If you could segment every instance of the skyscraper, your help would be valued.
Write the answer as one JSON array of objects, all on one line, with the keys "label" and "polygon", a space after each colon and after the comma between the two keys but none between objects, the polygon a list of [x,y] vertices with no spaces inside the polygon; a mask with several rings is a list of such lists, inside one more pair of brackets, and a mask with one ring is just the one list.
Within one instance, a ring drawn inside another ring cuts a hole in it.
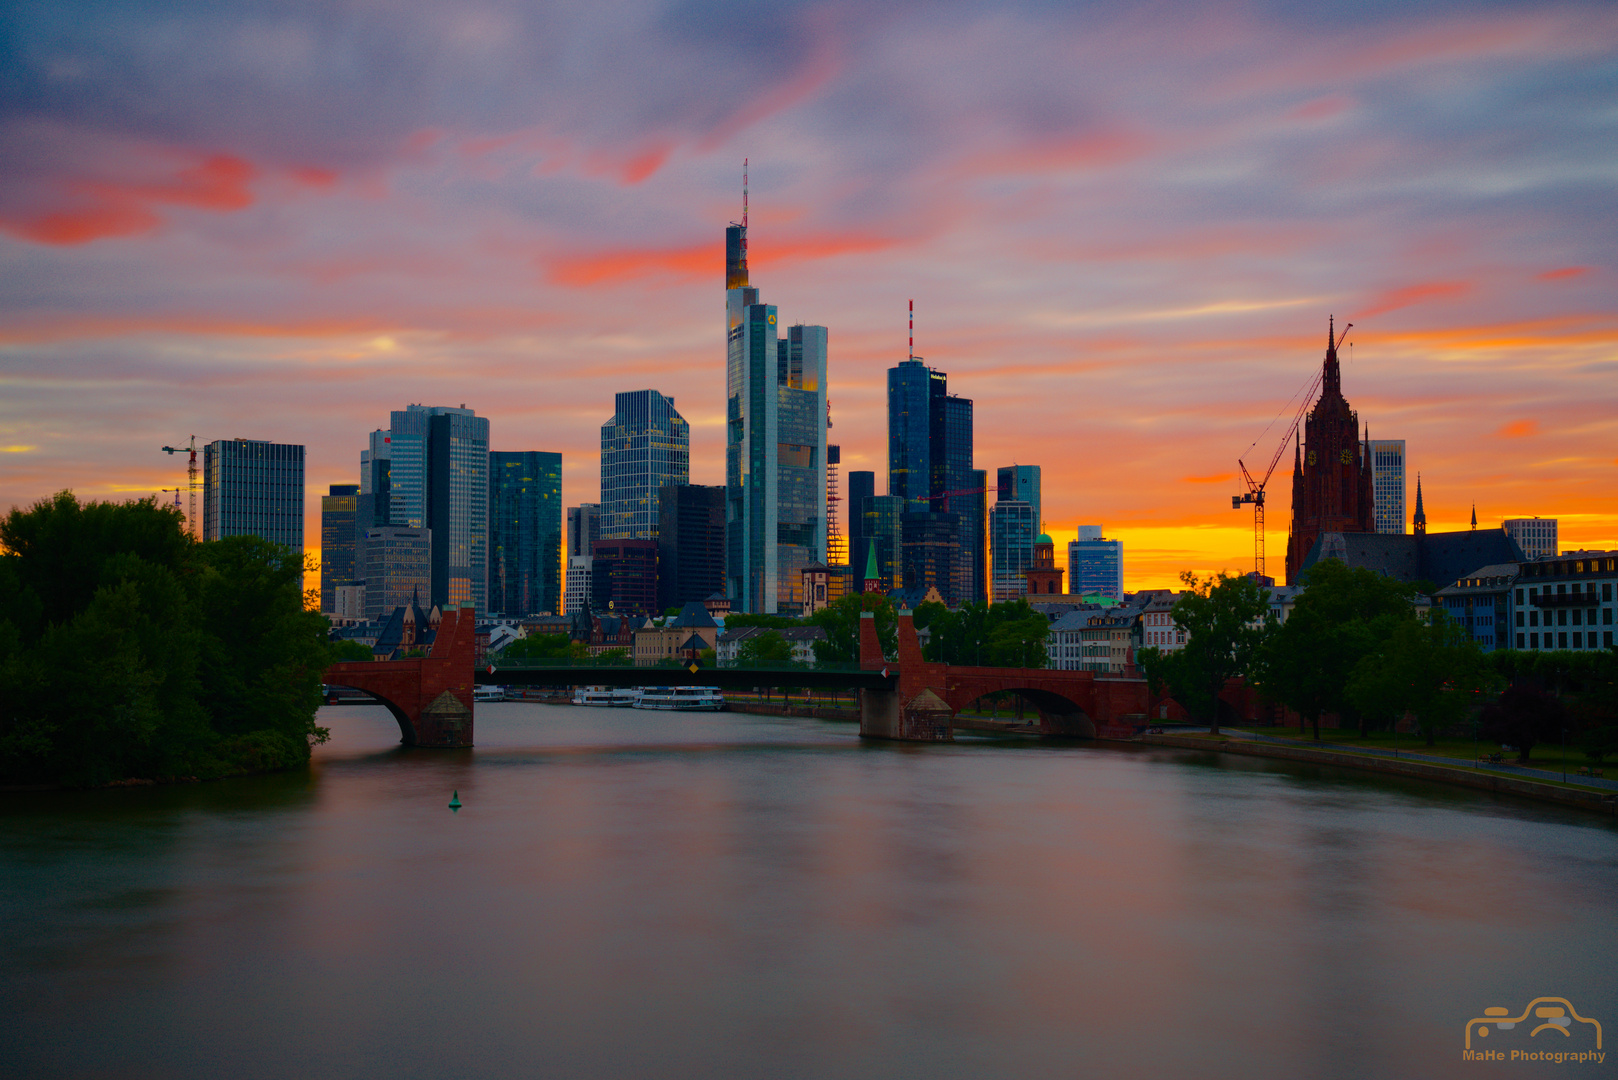
[{"label": "skyscraper", "polygon": [[[973,469],[973,401],[948,394],[946,373],[926,367],[912,351],[910,356],[888,371],[889,495],[905,500],[905,512],[902,521],[906,587],[936,585],[950,606],[983,598],[983,566],[984,529],[982,473]],[[948,544],[944,527],[927,515],[946,515],[955,540]]]},{"label": "skyscraper", "polygon": [[495,451],[489,453],[489,609],[510,616],[560,613],[562,595],[562,552],[561,457],[559,453]]},{"label": "skyscraper", "polygon": [[877,573],[883,590],[887,591],[907,586],[903,575],[901,541],[901,522],[905,500],[897,496],[868,496],[864,501],[862,538],[867,548],[867,563],[874,552]]},{"label": "skyscraper", "polygon": [[592,542],[601,537],[600,524],[600,505],[596,503],[583,503],[567,509],[567,554],[568,558],[579,557],[589,557]]},{"label": "skyscraper", "polygon": [[1074,595],[1099,595],[1122,601],[1123,596],[1122,541],[1104,539],[1102,526],[1082,525],[1078,527],[1078,538],[1068,543],[1068,566],[1069,592]]},{"label": "skyscraper", "polygon": [[1299,584],[1304,561],[1321,533],[1377,532],[1373,514],[1372,469],[1363,447],[1358,418],[1341,393],[1341,376],[1334,328],[1329,321],[1328,342],[1323,369],[1321,394],[1306,419],[1302,448],[1295,448],[1291,527],[1287,552],[1286,575],[1287,585]]},{"label": "skyscraper", "polygon": [[600,613],[610,608],[614,614],[646,617],[657,614],[658,568],[657,541],[645,539],[599,539],[593,544],[592,563],[592,599],[595,612]]},{"label": "skyscraper", "polygon": [[675,409],[673,400],[652,389],[616,394],[614,416],[601,426],[601,474],[600,534],[603,539],[655,539],[658,525],[658,490],[664,486],[689,483],[689,426]]},{"label": "skyscraper", "polygon": [[865,499],[875,494],[874,481],[875,474],[871,471],[859,470],[847,473],[847,496],[844,504],[847,508],[848,555],[849,564],[857,573],[862,573],[866,564],[867,546],[864,529]]},{"label": "skyscraper", "polygon": [[239,535],[254,535],[287,547],[302,555],[304,548],[304,446],[240,439],[214,441],[205,446],[202,470],[203,500],[203,540],[212,540]]},{"label": "skyscraper", "polygon": [[1502,524],[1503,529],[1519,546],[1528,559],[1555,558],[1559,553],[1558,518],[1527,518],[1507,519]]},{"label": "skyscraper", "polygon": [[359,485],[332,484],[329,488],[329,494],[321,498],[321,554],[320,559],[321,579],[321,611],[326,613],[336,612],[336,587],[351,583],[359,577],[356,567],[356,507]]},{"label": "skyscraper", "polygon": [[1366,452],[1371,464],[1375,532],[1387,534],[1401,534],[1405,533],[1406,461],[1406,440],[1370,439],[1366,445]]},{"label": "skyscraper", "polygon": [[363,536],[365,595],[365,615],[368,620],[386,619],[397,607],[423,601],[430,586],[431,540],[427,529],[388,525],[372,527]]},{"label": "skyscraper", "polygon": [[760,303],[757,288],[749,286],[746,259],[746,213],[741,224],[726,228],[727,338],[726,394],[727,592],[735,611],[754,613],[802,610],[802,568],[823,560],[826,534],[826,389],[828,332],[825,327],[794,325],[780,338],[776,306]]},{"label": "skyscraper", "polygon": [[989,525],[992,568],[992,602],[1001,603],[1024,596],[1026,591],[1026,572],[1033,562],[1033,546],[1038,530],[1036,509],[1032,504],[1018,499],[1002,499],[997,501],[989,516]]},{"label": "skyscraper", "polygon": [[724,486],[677,485],[663,487],[659,493],[658,558],[659,608],[683,607],[688,602],[703,602],[716,593],[724,593],[724,581],[726,490]]},{"label": "skyscraper", "polygon": [[1042,526],[1041,466],[1012,465],[1000,467],[997,474],[997,501],[1021,501],[1029,504],[1033,509],[1037,533]]},{"label": "skyscraper", "polygon": [[470,604],[480,616],[487,611],[489,498],[489,421],[465,409],[445,410],[430,417],[426,450],[427,478],[426,522],[432,539],[431,604],[452,609]]}]

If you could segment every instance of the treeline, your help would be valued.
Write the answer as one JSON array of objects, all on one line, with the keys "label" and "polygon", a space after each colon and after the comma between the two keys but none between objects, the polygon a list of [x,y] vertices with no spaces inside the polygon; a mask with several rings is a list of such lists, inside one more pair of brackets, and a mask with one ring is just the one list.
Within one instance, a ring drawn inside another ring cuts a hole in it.
[{"label": "treeline", "polygon": [[180,514],[149,499],[124,503],[80,502],[68,491],[0,520],[0,783],[94,786],[126,778],[205,778],[294,767],[308,762],[311,743],[326,736],[314,723],[322,672],[330,658],[325,617],[305,607],[302,554],[250,536],[197,544],[186,534]]},{"label": "treeline", "polygon": [[1332,714],[1364,736],[1410,717],[1430,746],[1440,732],[1475,723],[1479,734],[1516,747],[1525,762],[1533,746],[1560,737],[1564,729],[1597,760],[1618,753],[1618,651],[1533,653],[1508,650],[1486,653],[1439,607],[1417,611],[1418,587],[1334,560],[1323,560],[1305,574],[1305,585],[1285,623],[1276,623],[1269,610],[1269,592],[1247,577],[1227,575],[1204,579],[1182,575],[1190,590],[1174,607],[1174,618],[1189,634],[1180,650],[1143,649],[1139,659],[1148,679],[1218,731],[1218,694],[1230,677],[1245,677],[1270,699],[1300,714],[1318,740],[1321,718]]}]

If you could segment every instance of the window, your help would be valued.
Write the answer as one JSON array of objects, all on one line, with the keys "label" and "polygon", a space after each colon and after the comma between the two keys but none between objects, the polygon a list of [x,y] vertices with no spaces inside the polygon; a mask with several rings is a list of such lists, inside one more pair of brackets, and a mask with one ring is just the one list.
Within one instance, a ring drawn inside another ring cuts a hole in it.
[{"label": "window", "polygon": [[1603,609],[1603,623],[1609,625],[1613,623],[1613,612],[1611,608]]},{"label": "window", "polygon": [[1563,609],[1558,612],[1558,625],[1567,626],[1567,609]]},{"label": "window", "polygon": [[1582,613],[1581,609],[1574,609],[1572,612],[1572,625],[1576,626],[1581,625]]},{"label": "window", "polygon": [[1559,634],[1559,642],[1558,647],[1564,649],[1568,647],[1567,642],[1567,633],[1563,632]]},{"label": "window", "polygon": [[1515,617],[1515,622],[1516,626],[1520,627],[1524,625],[1524,612],[1518,611]]},{"label": "window", "polygon": [[1613,631],[1605,631],[1603,634],[1603,643],[1604,647],[1613,647]]},{"label": "window", "polygon": [[1539,626],[1539,613],[1536,611],[1531,611],[1529,614],[1530,621],[1529,626]]},{"label": "window", "polygon": [[1612,582],[1604,580],[1601,584],[1601,602],[1604,604],[1612,600]]},{"label": "window", "polygon": [[1530,647],[1535,649],[1539,648],[1539,634],[1535,633],[1530,634]]},{"label": "window", "polygon": [[1519,605],[1524,603],[1524,590],[1519,587],[1516,591],[1516,601]]}]

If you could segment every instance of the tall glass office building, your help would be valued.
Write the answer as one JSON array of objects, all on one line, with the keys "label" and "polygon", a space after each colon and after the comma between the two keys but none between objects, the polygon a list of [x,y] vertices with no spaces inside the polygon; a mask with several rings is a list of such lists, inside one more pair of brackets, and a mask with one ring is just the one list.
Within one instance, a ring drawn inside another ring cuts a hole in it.
[{"label": "tall glass office building", "polygon": [[1123,546],[1121,541],[1103,538],[1101,526],[1079,526],[1077,539],[1068,543],[1068,568],[1069,592],[1075,596],[1100,595],[1121,601],[1123,597],[1123,575],[1122,570]]},{"label": "tall glass office building", "polygon": [[[897,496],[867,496],[863,502],[863,537],[868,553],[874,551],[878,574],[884,591],[906,587],[901,560],[901,522],[905,500]],[[868,554],[856,563],[862,566],[868,565]]]},{"label": "tall glass office building", "polygon": [[321,498],[321,538],[320,575],[321,611],[327,613],[336,612],[336,590],[339,585],[346,585],[362,577],[356,566],[358,485],[332,484],[329,493]]},{"label": "tall glass office building", "polygon": [[1043,526],[1041,487],[1041,466],[1012,465],[999,468],[997,476],[997,501],[1019,501],[1029,503],[1033,509],[1037,534]]},{"label": "tall glass office building", "polygon": [[202,538],[209,541],[236,535],[253,535],[290,548],[301,555],[304,549],[304,446],[240,439],[214,441],[203,448],[202,478],[203,514]]},{"label": "tall glass office building", "polygon": [[516,617],[546,613],[560,614],[562,596],[562,553],[561,454],[542,452],[491,451],[489,455],[489,543],[488,602],[489,610]]},{"label": "tall glass office building", "polygon": [[1034,540],[1039,531],[1037,513],[1033,504],[1015,499],[998,500],[989,515],[989,524],[992,565],[992,602],[999,603],[1026,596],[1026,571],[1033,563]]},{"label": "tall glass office building", "polygon": [[427,531],[431,545],[429,592],[422,599],[425,606],[458,607],[470,603],[480,615],[487,611],[489,498],[489,421],[468,408],[413,405],[390,414],[390,524]]},{"label": "tall glass office building", "polygon": [[1405,506],[1406,490],[1406,440],[1372,439],[1366,443],[1366,455],[1372,467],[1373,513],[1376,533],[1403,534],[1406,530]]},{"label": "tall glass office building", "polygon": [[[926,367],[918,357],[911,356],[888,371],[889,495],[904,500],[903,537],[906,587],[936,584],[950,606],[985,598],[984,552],[985,524],[984,472],[973,469],[973,401],[948,393],[946,373]],[[946,515],[955,540],[949,544],[938,522],[927,520],[923,515]]]},{"label": "tall glass office building", "polygon": [[826,395],[828,332],[824,326],[792,326],[780,337],[776,306],[760,303],[757,288],[748,286],[745,225],[731,225],[726,232],[727,336],[726,398],[726,483],[727,489],[726,588],[733,610],[750,613],[796,612],[802,609],[802,568],[824,560],[826,535]]},{"label": "tall glass office building", "polygon": [[662,487],[689,483],[689,425],[674,408],[674,400],[652,389],[616,394],[614,416],[601,426],[601,476],[600,539],[656,539],[659,521],[658,492]]}]

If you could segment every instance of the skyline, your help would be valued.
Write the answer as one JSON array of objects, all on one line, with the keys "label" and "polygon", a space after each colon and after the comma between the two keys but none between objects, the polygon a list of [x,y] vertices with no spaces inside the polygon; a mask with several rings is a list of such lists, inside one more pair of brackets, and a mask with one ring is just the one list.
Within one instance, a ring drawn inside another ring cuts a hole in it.
[{"label": "skyline", "polygon": [[[0,188],[0,356],[8,391],[0,418],[0,507],[24,506],[68,486],[85,498],[120,498],[184,484],[184,464],[157,447],[240,437],[306,445],[305,538],[318,537],[319,494],[355,480],[367,433],[408,402],[463,403],[491,421],[491,450],[561,452],[565,505],[598,501],[598,435],[616,393],[651,387],[674,398],[691,426],[691,483],[724,482],[724,340],[715,330],[725,224],[740,217],[740,161],[751,158],[751,275],[784,321],[828,326],[828,385],[843,471],[886,471],[886,370],[905,358],[905,301],[917,301],[917,354],[975,403],[975,467],[1042,466],[1046,527],[1062,550],[1083,523],[1124,542],[1126,588],[1172,585],[1179,570],[1251,569],[1251,509],[1230,510],[1238,459],[1266,461],[1275,444],[1249,445],[1318,370],[1327,316],[1353,322],[1342,391],[1377,439],[1406,439],[1408,485],[1421,473],[1431,532],[1533,515],[1559,518],[1562,547],[1618,548],[1614,276],[1618,14],[1597,6],[1457,3],[1331,14],[1304,4],[1162,7],[1149,14],[954,5],[938,18],[917,7],[869,19],[830,3],[764,9],[739,26],[715,6],[536,12],[501,3],[342,18],[302,9],[225,8],[208,17],[180,3],[86,17],[77,5],[13,14],[12,79],[0,89],[0,138],[21,169]],[[1284,482],[1272,479],[1267,550],[1285,551]]]}]

